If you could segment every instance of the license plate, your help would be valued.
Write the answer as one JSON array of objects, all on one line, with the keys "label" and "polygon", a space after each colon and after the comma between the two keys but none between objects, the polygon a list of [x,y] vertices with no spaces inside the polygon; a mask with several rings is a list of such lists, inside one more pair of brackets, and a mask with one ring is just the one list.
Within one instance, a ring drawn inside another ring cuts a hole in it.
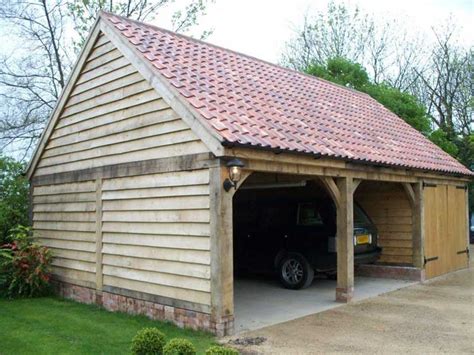
[{"label": "license plate", "polygon": [[370,236],[368,234],[365,234],[361,235],[357,235],[356,237],[356,241],[357,245],[363,244],[367,244],[370,243]]}]

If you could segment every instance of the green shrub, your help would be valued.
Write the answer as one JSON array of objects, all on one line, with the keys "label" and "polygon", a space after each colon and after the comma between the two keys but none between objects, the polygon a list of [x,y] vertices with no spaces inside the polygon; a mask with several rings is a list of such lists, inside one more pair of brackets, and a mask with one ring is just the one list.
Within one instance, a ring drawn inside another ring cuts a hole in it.
[{"label": "green shrub", "polygon": [[234,349],[222,346],[215,345],[208,348],[205,353],[207,355],[239,355],[239,351],[238,351]]},{"label": "green shrub", "polygon": [[0,246],[0,295],[5,297],[16,297],[21,296],[32,297],[46,294],[49,290],[49,286],[52,256],[48,248],[44,247],[32,242],[30,228],[22,226],[16,226],[8,237],[10,242]]},{"label": "green shrub", "polygon": [[192,355],[196,354],[196,350],[193,344],[188,340],[186,339],[177,338],[170,340],[165,346],[163,350],[163,354],[166,355]]},{"label": "green shrub", "polygon": [[165,337],[163,333],[156,328],[143,328],[136,334],[132,341],[131,352],[135,355],[159,355],[163,354],[163,348],[165,344]]},{"label": "green shrub", "polygon": [[11,158],[0,156],[0,246],[7,242],[8,235],[11,229],[18,225],[26,225],[29,223],[28,210],[28,206],[29,184],[27,178],[22,175],[26,164],[18,162]]}]

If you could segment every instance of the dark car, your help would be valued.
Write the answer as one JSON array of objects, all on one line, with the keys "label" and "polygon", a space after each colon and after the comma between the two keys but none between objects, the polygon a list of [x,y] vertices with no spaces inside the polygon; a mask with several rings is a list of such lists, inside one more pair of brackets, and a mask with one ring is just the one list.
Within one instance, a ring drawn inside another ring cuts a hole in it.
[{"label": "dark car", "polygon": [[[319,199],[297,200],[278,198],[266,198],[252,203],[240,202],[237,207],[234,223],[236,236],[235,241],[235,270],[240,271],[261,272],[276,271],[283,286],[290,289],[299,289],[307,287],[311,284],[315,272],[334,275],[337,265],[336,242],[336,209],[331,199]],[[354,204],[354,264],[375,262],[379,257],[381,249],[377,247],[377,231],[371,220],[359,205]]]}]

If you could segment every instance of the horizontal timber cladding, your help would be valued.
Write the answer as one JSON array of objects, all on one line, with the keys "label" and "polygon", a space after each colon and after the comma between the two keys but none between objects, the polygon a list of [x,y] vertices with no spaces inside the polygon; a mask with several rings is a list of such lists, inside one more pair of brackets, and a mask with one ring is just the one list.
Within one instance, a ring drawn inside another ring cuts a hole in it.
[{"label": "horizontal timber cladding", "polygon": [[103,34],[98,39],[81,72],[62,112],[42,155],[35,173],[36,177],[41,176],[153,159],[203,153],[210,151],[203,143],[127,60],[121,54]]},{"label": "horizontal timber cladding", "polygon": [[365,181],[360,184],[355,193],[354,198],[370,217],[378,229],[379,237],[378,243],[382,250],[382,254],[379,261],[383,263],[398,264],[413,264],[413,239],[412,235],[413,223],[413,214],[410,202],[402,185],[398,183],[372,182]]},{"label": "horizontal timber cladding", "polygon": [[118,288],[155,295],[162,297],[195,304],[201,310],[208,311],[210,306],[210,250],[209,169],[199,169],[190,171],[170,172],[126,177],[102,179],[102,224],[103,284],[104,290]]},{"label": "horizontal timber cladding", "polygon": [[95,257],[96,239],[96,220],[95,215],[96,211],[95,180],[82,182],[40,186],[34,186],[32,193],[32,215],[34,235],[41,244],[50,248],[53,254],[53,273],[57,278],[65,280],[75,280],[77,284],[90,287],[95,287],[96,261]]},{"label": "horizontal timber cladding", "polygon": [[33,225],[35,235],[41,243],[51,248],[55,257],[53,273],[57,279],[75,285],[95,289],[99,292],[132,293],[158,298],[162,304],[210,313],[210,258],[209,167],[215,162],[208,149],[177,114],[121,54],[103,34],[97,40],[69,96],[39,161],[33,179]]},{"label": "horizontal timber cladding", "polygon": [[[185,171],[177,171],[75,182],[59,184],[37,185],[33,187],[33,222],[34,234],[40,243],[51,248],[54,256],[53,271],[55,278],[76,285],[122,293],[129,292],[158,297],[161,303],[210,313],[210,250],[209,169],[202,168]],[[100,239],[96,236],[100,224]]]}]

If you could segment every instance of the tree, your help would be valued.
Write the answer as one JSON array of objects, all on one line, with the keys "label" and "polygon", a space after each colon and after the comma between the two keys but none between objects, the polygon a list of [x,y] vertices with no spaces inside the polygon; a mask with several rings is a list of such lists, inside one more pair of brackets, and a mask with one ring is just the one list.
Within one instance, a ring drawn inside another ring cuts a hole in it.
[{"label": "tree", "polygon": [[321,65],[331,58],[344,57],[356,62],[361,60],[364,55],[368,38],[373,33],[374,27],[374,22],[361,12],[357,7],[352,10],[342,4],[338,4],[332,1],[328,5],[326,12],[320,12],[312,16],[307,13],[304,18],[302,26],[296,30],[296,36],[286,44],[286,48],[282,60],[284,64],[298,70],[303,70],[313,64],[317,64]]},{"label": "tree", "polygon": [[[3,32],[8,30],[9,43],[15,43],[18,47],[9,47],[0,56],[0,151],[17,152],[20,159],[25,158],[39,137],[50,114],[65,84],[79,49],[96,16],[98,10],[111,10],[120,15],[139,20],[152,20],[170,7],[173,0],[77,0],[73,2],[62,0],[41,0],[33,2],[24,0],[4,0],[0,9],[0,22]],[[188,0],[185,7],[171,12],[171,23],[175,31],[185,32],[198,22],[199,17],[204,14],[207,6],[213,0]]]},{"label": "tree", "polygon": [[5,53],[0,56],[0,101],[3,108],[0,112],[0,144],[1,150],[13,143],[21,144],[20,149],[29,150],[35,139],[39,136],[46,118],[53,107],[65,82],[71,63],[63,31],[65,27],[63,14],[65,9],[58,3],[39,2],[35,3],[26,2],[6,1],[0,9],[0,20],[4,28],[11,28],[10,38],[20,41],[21,47],[14,53]]},{"label": "tree", "polygon": [[317,76],[344,86],[350,87],[357,90],[368,94],[403,119],[412,126],[427,136],[431,133],[429,117],[427,117],[425,107],[413,95],[403,92],[387,83],[375,83],[369,79],[367,72],[363,66],[344,58],[332,58],[322,65],[310,65],[305,71],[306,73]]},{"label": "tree", "polygon": [[436,42],[429,58],[429,65],[422,70],[415,71],[419,80],[413,90],[423,101],[427,107],[427,111],[435,127],[443,132],[448,139],[457,144],[464,157],[463,161],[468,167],[474,163],[474,151],[467,155],[468,151],[463,151],[470,146],[465,144],[470,140],[466,137],[472,136],[474,127],[473,114],[474,103],[472,94],[474,71],[474,57],[472,48],[466,49],[456,43],[454,36],[454,28],[443,30],[435,31]]},{"label": "tree", "polygon": [[309,66],[303,70],[308,74],[322,78],[323,78],[329,81],[361,91],[370,83],[369,77],[364,67],[345,58],[337,57],[328,59],[325,63],[307,65]]},{"label": "tree", "polygon": [[18,225],[29,225],[28,210],[28,196],[29,186],[26,178],[22,174],[25,167],[24,164],[16,161],[11,158],[0,156],[0,246],[4,243],[11,229]]},{"label": "tree", "polygon": [[[74,23],[74,27],[79,37],[76,46],[80,48],[85,40],[89,31],[95,20],[98,12],[102,10],[115,13],[128,18],[132,18],[139,21],[149,21],[154,19],[159,11],[174,2],[174,0],[157,0],[153,1],[147,0],[81,0],[68,3],[67,7]],[[171,23],[174,32],[185,32],[198,23],[199,17],[205,13],[207,5],[209,1],[203,0],[193,0],[188,2],[184,9],[177,10],[171,16]],[[210,31],[204,31],[200,38],[205,37],[210,34]]]},{"label": "tree", "polygon": [[[472,47],[466,48],[459,44],[456,39],[457,37],[455,21],[450,20],[447,26],[440,26],[433,30],[436,39],[431,51],[427,65],[421,70],[416,70],[415,84],[410,89],[426,105],[428,114],[431,119],[434,130],[431,136],[431,140],[472,170],[474,169],[474,126],[473,115],[474,101],[472,92],[474,73],[474,59]],[[471,182],[469,195],[470,211],[474,211],[474,182]]]},{"label": "tree", "polygon": [[398,89],[405,91],[413,84],[413,67],[421,68],[425,56],[423,43],[424,38],[409,33],[401,21],[392,19],[388,20],[374,18],[357,7],[351,7],[343,3],[331,1],[326,9],[313,15],[305,14],[301,27],[297,28],[294,37],[286,43],[286,47],[282,55],[282,64],[297,70],[303,71],[311,64],[323,65],[331,58],[346,58],[353,62],[359,63],[366,68],[371,79],[375,83],[385,82]]}]

